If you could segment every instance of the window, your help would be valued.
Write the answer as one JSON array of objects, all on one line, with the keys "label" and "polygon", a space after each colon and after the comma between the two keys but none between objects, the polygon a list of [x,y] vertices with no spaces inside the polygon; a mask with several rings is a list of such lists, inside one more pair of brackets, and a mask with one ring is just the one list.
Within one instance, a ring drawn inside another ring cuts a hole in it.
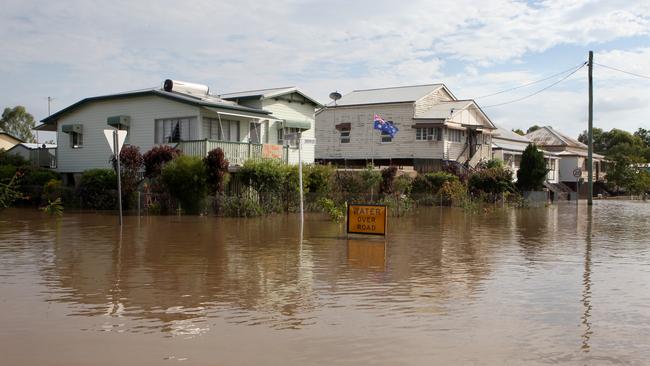
[{"label": "window", "polygon": [[448,129],[448,140],[452,142],[461,142],[462,138],[462,135],[460,130],[450,129]]},{"label": "window", "polygon": [[[392,142],[392,138],[390,134],[384,131],[381,131],[381,142],[383,143],[387,143]],[[393,121],[386,121],[386,123],[392,125],[394,124]]]},{"label": "window", "polygon": [[340,143],[349,143],[350,141],[350,132],[351,132],[350,128],[344,128],[340,129]]},{"label": "window", "polygon": [[278,144],[282,145],[287,144],[287,145],[292,144],[292,146],[297,146],[295,143],[295,138],[288,141],[285,141],[285,136],[289,134],[295,136],[296,136],[302,131],[298,128],[284,128],[278,130]]},{"label": "window", "polygon": [[237,121],[225,119],[204,118],[205,137],[207,137],[211,140],[226,141],[231,141],[236,142],[240,140],[239,126],[239,122]]},{"label": "window", "polygon": [[249,142],[258,144],[261,143],[261,123],[251,122],[249,126],[250,132]]},{"label": "window", "polygon": [[440,128],[416,128],[416,140],[419,141],[440,141],[442,136],[442,129]]},{"label": "window", "polygon": [[160,119],[156,120],[155,133],[155,143],[172,143],[191,140],[197,138],[196,118],[192,117],[188,118],[182,118]]},{"label": "window", "polygon": [[83,134],[78,132],[71,132],[69,133],[70,139],[70,144],[72,149],[81,148],[83,145]]}]

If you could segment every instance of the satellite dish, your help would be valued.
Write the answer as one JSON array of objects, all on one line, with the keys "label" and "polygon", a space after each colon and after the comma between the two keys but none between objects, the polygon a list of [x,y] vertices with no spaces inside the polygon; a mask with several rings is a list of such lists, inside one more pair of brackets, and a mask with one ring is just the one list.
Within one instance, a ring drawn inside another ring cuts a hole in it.
[{"label": "satellite dish", "polygon": [[340,99],[341,99],[342,95],[336,91],[329,94],[329,98],[333,100],[335,102]]},{"label": "satellite dish", "polygon": [[163,86],[163,90],[168,91],[166,92],[171,92],[173,88],[173,84],[174,84],[172,80],[170,79],[166,79],[164,82]]}]

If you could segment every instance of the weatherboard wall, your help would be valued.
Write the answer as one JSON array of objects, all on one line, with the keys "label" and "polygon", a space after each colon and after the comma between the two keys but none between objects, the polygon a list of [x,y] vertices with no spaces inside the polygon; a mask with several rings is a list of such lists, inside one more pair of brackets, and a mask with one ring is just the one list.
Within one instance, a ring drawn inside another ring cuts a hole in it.
[{"label": "weatherboard wall", "polygon": [[[308,139],[312,140],[316,138],[314,116],[315,108],[314,104],[310,103],[290,102],[284,99],[267,98],[263,100],[262,109],[272,112],[272,116],[276,118],[297,121],[305,121],[310,123],[311,128],[302,132],[303,139]],[[305,164],[313,163],[315,159],[315,145],[312,143],[302,145],[302,159]],[[277,143],[278,133],[277,124],[281,121],[272,121],[269,128],[269,143]],[[289,164],[298,164],[298,151],[295,149],[289,149]]]},{"label": "weatherboard wall", "polygon": [[[98,168],[109,168],[111,153],[104,134],[103,130],[111,128],[106,123],[108,116],[127,115],[131,118],[127,143],[140,147],[142,153],[152,148],[155,142],[155,120],[164,118],[199,117],[199,108],[167,99],[154,96],[144,96],[113,100],[91,102],[65,115],[58,120],[57,127],[57,172],[82,172],[89,169]],[[70,135],[62,132],[62,126],[68,124],[83,124],[83,148],[72,148],[70,142]],[[196,128],[197,134],[200,129]]]}]

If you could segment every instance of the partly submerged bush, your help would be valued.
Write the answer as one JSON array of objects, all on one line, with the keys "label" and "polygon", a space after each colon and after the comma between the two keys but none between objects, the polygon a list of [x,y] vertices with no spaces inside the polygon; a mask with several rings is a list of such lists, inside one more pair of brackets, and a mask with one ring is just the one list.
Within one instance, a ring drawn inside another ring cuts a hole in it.
[{"label": "partly submerged bush", "polygon": [[78,189],[78,194],[82,201],[82,207],[94,209],[117,209],[117,175],[113,169],[92,169],[84,172],[81,177]]},{"label": "partly submerged bush", "polygon": [[498,167],[494,168],[486,168],[473,173],[470,177],[468,183],[468,187],[473,194],[477,196],[484,194],[489,201],[494,201],[502,196],[501,195],[506,192],[514,192],[515,188],[512,179],[512,172],[509,170],[502,167]]},{"label": "partly submerged bush", "polygon": [[385,194],[392,194],[394,191],[394,181],[396,177],[397,173],[397,167],[393,166],[389,166],[391,167],[386,168],[381,171],[380,193]]},{"label": "partly submerged bush", "polygon": [[145,168],[145,177],[150,178],[156,178],[160,176],[163,166],[167,163],[182,155],[182,151],[176,148],[166,145],[159,145],[154,147],[143,155],[143,157]]},{"label": "partly submerged bush", "polygon": [[[122,199],[124,207],[127,208],[131,207],[135,199],[134,195],[137,190],[141,180],[140,177],[140,172],[144,164],[144,159],[137,146],[130,145],[122,148],[120,152],[120,165],[121,187]],[[112,163],[116,170],[117,163],[116,159],[113,156]]]},{"label": "partly submerged bush", "polygon": [[228,173],[229,161],[225,158],[225,154],[221,148],[217,148],[208,152],[207,156],[203,159],[206,169],[206,181],[209,194],[214,195],[221,193],[223,193],[225,185],[227,181]]},{"label": "partly submerged bush", "polygon": [[338,223],[342,221],[345,217],[345,205],[338,205],[331,199],[324,197],[318,200],[318,205],[323,211],[327,213],[331,220]]},{"label": "partly submerged bush", "polygon": [[327,195],[332,191],[332,187],[335,168],[330,165],[320,165],[312,164],[304,167],[304,171],[306,179],[305,185],[307,189],[312,195],[320,197]]},{"label": "partly submerged bush", "polygon": [[194,214],[199,213],[203,206],[207,192],[206,174],[205,167],[201,158],[189,156],[181,156],[165,165],[162,170],[162,181],[169,193],[181,204],[181,208],[187,212]]},{"label": "partly submerged bush", "polygon": [[437,172],[427,173],[422,175],[418,175],[414,180],[412,186],[412,193],[420,195],[437,194],[438,192],[446,182],[458,182],[459,180],[458,176],[455,175],[448,172],[444,172]]},{"label": "partly submerged bush", "polygon": [[224,216],[233,217],[251,217],[260,216],[264,213],[262,208],[256,200],[246,196],[223,196],[220,205],[220,214]]}]

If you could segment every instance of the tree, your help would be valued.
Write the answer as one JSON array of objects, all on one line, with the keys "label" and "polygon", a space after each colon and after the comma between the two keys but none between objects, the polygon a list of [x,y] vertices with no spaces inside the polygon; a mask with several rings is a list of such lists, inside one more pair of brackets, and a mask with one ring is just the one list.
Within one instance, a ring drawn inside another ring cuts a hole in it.
[{"label": "tree", "polygon": [[631,194],[640,194],[650,190],[650,179],[647,171],[643,168],[644,158],[636,156],[619,153],[609,158],[613,163],[613,167],[608,171],[607,176],[608,183],[613,186],[618,192],[621,188]]},{"label": "tree", "polygon": [[32,130],[35,126],[35,122],[33,116],[26,111],[25,107],[21,106],[17,106],[13,108],[6,107],[0,120],[0,129],[26,142],[37,142],[34,137]]},{"label": "tree", "polygon": [[543,154],[534,144],[530,144],[523,152],[519,170],[517,172],[517,185],[521,191],[532,191],[541,190],[547,174],[548,172]]},{"label": "tree", "polygon": [[647,130],[643,128],[639,128],[636,132],[635,131],[633,135],[638,137],[642,140],[646,147],[650,147],[650,130]]},{"label": "tree", "polygon": [[532,126],[527,129],[526,134],[533,132],[542,128],[540,126],[535,124],[535,125]]},{"label": "tree", "polygon": [[513,132],[517,134],[522,136],[525,135],[524,131],[521,129],[512,129],[512,133]]},{"label": "tree", "polygon": [[228,173],[229,161],[225,159],[224,151],[220,148],[212,149],[203,160],[206,168],[208,191],[210,194],[215,195],[219,193],[223,193]]}]

